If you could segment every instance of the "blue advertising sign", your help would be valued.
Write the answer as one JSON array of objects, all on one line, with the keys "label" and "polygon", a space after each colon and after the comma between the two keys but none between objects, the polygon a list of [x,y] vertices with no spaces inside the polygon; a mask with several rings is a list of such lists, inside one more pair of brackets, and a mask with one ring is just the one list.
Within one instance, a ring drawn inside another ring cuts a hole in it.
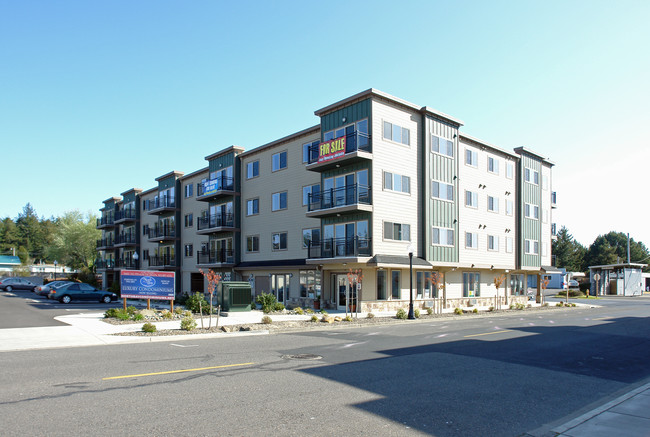
[{"label": "blue advertising sign", "polygon": [[175,272],[155,271],[121,270],[121,298],[149,299],[162,300],[173,300],[175,295]]},{"label": "blue advertising sign", "polygon": [[217,178],[213,179],[207,180],[203,182],[203,191],[202,195],[207,195],[212,194],[220,190],[221,188],[220,178]]}]

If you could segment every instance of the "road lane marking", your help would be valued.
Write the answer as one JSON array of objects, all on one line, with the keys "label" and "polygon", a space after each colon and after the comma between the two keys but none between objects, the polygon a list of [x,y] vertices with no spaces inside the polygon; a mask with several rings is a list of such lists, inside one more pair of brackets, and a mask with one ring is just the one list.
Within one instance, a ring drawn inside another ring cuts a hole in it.
[{"label": "road lane marking", "polygon": [[491,335],[501,333],[510,332],[513,330],[499,330],[501,331],[497,331],[485,333],[476,334],[468,335],[464,336],[464,338],[480,336]]},{"label": "road lane marking", "polygon": [[118,376],[102,378],[104,380],[122,379],[149,376],[189,372],[218,369],[251,365],[255,364],[251,362],[249,363],[245,363],[215,366],[199,368],[175,370],[158,372]]}]

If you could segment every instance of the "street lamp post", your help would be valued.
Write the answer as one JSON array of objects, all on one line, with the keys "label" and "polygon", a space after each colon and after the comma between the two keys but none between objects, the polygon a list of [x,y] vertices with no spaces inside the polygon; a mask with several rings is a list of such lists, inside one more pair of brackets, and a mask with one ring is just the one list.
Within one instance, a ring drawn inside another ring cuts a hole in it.
[{"label": "street lamp post", "polygon": [[412,262],[415,249],[411,242],[407,247],[409,258],[409,270],[410,276],[409,274],[410,284],[410,301],[409,306],[408,319],[412,320],[415,319],[414,311],[413,294],[413,266]]},{"label": "street lamp post", "polygon": [[54,280],[56,280],[57,268],[57,264],[58,264],[56,260],[55,260],[53,264],[54,264]]},{"label": "street lamp post", "polygon": [[134,269],[137,270],[138,270],[138,264],[139,256],[137,252],[134,252],[132,256],[134,263]]}]

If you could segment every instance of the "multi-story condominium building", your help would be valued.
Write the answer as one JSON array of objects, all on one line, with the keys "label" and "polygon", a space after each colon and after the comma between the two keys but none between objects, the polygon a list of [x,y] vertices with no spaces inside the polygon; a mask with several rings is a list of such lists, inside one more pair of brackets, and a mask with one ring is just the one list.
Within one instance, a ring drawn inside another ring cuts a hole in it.
[{"label": "multi-story condominium building", "polygon": [[[511,152],[460,132],[462,121],[428,107],[421,107],[371,88],[316,111],[320,124],[250,150],[233,146],[205,157],[209,165],[186,176],[174,171],[157,178],[158,187],[145,191],[133,189],[105,201],[98,227],[102,229],[97,266],[108,285],[119,278],[119,269],[135,267],[177,271],[177,293],[203,291],[207,288],[199,269],[212,269],[221,273],[225,280],[249,280],[254,293],[270,292],[287,305],[344,309],[354,303],[362,311],[396,310],[409,304],[411,281],[417,306],[429,306],[435,297],[448,307],[525,301],[527,287],[540,288],[541,277],[550,270],[551,214],[556,194],[550,190],[553,162],[523,146]],[[350,282],[350,272],[356,272],[361,283]],[[131,211],[127,220],[116,220],[123,211]],[[504,281],[500,291],[495,288],[495,278]],[[409,252],[413,254],[411,279]]]}]

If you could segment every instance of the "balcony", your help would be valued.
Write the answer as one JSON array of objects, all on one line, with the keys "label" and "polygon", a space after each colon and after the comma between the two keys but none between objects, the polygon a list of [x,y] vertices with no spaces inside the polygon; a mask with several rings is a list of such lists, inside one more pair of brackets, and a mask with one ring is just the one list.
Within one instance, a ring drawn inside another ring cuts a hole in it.
[{"label": "balcony", "polygon": [[130,270],[136,269],[136,263],[133,259],[129,257],[130,258],[118,258],[115,262],[115,267],[119,269],[132,269]]},{"label": "balcony", "polygon": [[371,187],[357,184],[347,186],[328,190],[322,192],[309,195],[308,211],[306,216],[317,218],[351,212],[373,212],[371,193]]},{"label": "balcony", "polygon": [[132,232],[130,233],[124,233],[118,234],[115,240],[115,247],[118,247],[133,246],[137,244],[136,234]]},{"label": "balcony", "polygon": [[324,239],[319,242],[310,243],[308,247],[308,258],[340,258],[367,257],[371,257],[371,238],[352,237],[350,238],[334,238]]},{"label": "balcony", "polygon": [[176,260],[174,255],[163,255],[161,256],[150,256],[148,260],[149,266],[151,268],[171,268],[176,267]]},{"label": "balcony", "polygon": [[353,132],[343,137],[315,145],[309,147],[309,159],[306,168],[308,170],[320,172],[336,167],[355,163],[366,160],[372,160],[372,151],[370,137],[368,134],[360,132]]},{"label": "balcony", "polygon": [[127,209],[121,210],[116,211],[115,219],[114,223],[117,224],[130,222],[134,222],[136,219],[136,210],[131,208]]},{"label": "balcony", "polygon": [[205,217],[199,217],[197,220],[197,234],[203,235],[213,233],[227,231],[235,231],[234,219],[234,215],[230,213],[228,214],[218,214]]},{"label": "balcony", "polygon": [[551,226],[551,236],[552,240],[557,240],[557,225],[556,223],[552,223]]},{"label": "balcony", "polygon": [[553,209],[557,208],[556,199],[556,193],[554,190],[551,194],[551,206]]},{"label": "balcony", "polygon": [[110,259],[101,259],[96,261],[95,266],[97,270],[111,270],[115,267],[115,263],[114,260]]},{"label": "balcony", "polygon": [[197,195],[196,200],[203,201],[209,201],[224,195],[234,195],[234,178],[223,175],[216,178],[205,181],[202,183],[197,184]]},{"label": "balcony", "polygon": [[175,227],[171,226],[156,226],[149,229],[148,236],[148,241],[157,241],[161,242],[165,241],[174,240],[176,239],[176,232]]},{"label": "balcony", "polygon": [[115,240],[111,237],[112,238],[105,238],[98,240],[97,241],[96,245],[97,249],[101,250],[102,249],[106,249],[113,248]]},{"label": "balcony", "polygon": [[224,249],[218,249],[220,250],[204,251],[197,252],[197,265],[206,267],[213,266],[217,267],[230,266],[234,265],[234,252],[231,248],[230,250]]},{"label": "balcony", "polygon": [[155,215],[164,214],[162,213],[177,211],[177,206],[174,197],[163,197],[161,198],[157,198],[150,202],[149,205],[148,214]]},{"label": "balcony", "polygon": [[106,217],[102,217],[97,219],[97,224],[96,228],[99,229],[113,228],[115,224],[114,221],[113,217],[108,217],[107,215]]}]

